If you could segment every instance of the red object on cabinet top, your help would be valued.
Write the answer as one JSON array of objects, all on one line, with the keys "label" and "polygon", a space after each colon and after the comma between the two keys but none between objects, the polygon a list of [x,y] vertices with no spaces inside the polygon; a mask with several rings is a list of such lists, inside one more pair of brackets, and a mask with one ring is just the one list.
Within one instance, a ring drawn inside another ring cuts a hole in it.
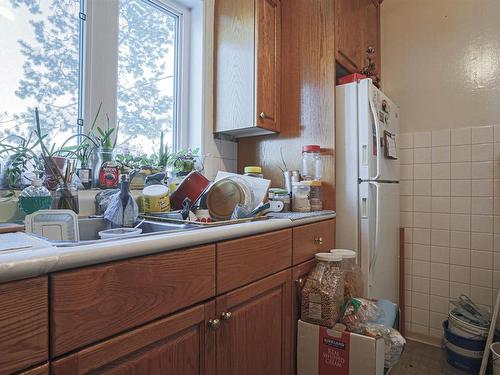
[{"label": "red object on cabinet top", "polygon": [[359,80],[367,78],[368,77],[364,75],[359,73],[353,73],[340,78],[339,77],[338,84],[340,85],[358,81]]}]

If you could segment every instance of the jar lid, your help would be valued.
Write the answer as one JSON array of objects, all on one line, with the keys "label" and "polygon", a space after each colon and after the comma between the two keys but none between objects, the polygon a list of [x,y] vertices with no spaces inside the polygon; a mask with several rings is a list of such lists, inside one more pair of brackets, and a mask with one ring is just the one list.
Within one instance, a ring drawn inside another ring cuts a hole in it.
[{"label": "jar lid", "polygon": [[288,191],[285,189],[278,189],[274,190],[275,195],[288,195]]},{"label": "jar lid", "polygon": [[306,180],[301,182],[306,185],[316,187],[321,187],[322,185],[321,181],[317,180]]},{"label": "jar lid", "polygon": [[164,185],[156,184],[158,185],[151,185],[144,188],[142,192],[144,196],[153,197],[162,197],[168,195],[169,191],[168,187]]},{"label": "jar lid", "polygon": [[321,149],[320,146],[321,145],[304,145],[302,149],[303,152],[317,152],[319,153]]},{"label": "jar lid", "polygon": [[262,173],[262,168],[259,166],[246,166],[244,169],[244,173]]},{"label": "jar lid", "polygon": [[337,262],[342,260],[342,256],[337,254],[331,253],[316,253],[315,256],[316,259],[320,261],[333,262]]},{"label": "jar lid", "polygon": [[356,258],[356,252],[352,250],[344,249],[333,249],[329,251],[331,252],[330,253],[339,255],[340,256],[344,259],[344,258],[348,259],[352,258]]}]

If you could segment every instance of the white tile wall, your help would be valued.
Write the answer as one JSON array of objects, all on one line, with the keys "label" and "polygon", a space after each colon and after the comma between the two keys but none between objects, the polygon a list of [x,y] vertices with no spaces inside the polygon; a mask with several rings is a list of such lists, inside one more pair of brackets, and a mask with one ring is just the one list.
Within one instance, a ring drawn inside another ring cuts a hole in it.
[{"label": "white tile wall", "polygon": [[449,307],[449,299],[465,293],[484,308],[492,308],[500,282],[500,125],[403,134],[400,140],[401,154],[401,216],[405,229],[405,289],[406,323],[410,331],[437,337],[441,336],[441,323],[446,317]]}]

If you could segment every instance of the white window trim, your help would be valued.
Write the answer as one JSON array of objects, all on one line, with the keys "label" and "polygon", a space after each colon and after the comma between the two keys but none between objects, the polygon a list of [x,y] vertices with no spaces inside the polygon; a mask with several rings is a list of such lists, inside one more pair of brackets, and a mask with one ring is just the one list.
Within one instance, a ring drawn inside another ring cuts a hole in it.
[{"label": "white window trim", "polygon": [[[119,0],[87,0],[87,21],[85,33],[85,71],[84,94],[84,132],[88,133],[99,106],[102,102],[100,121],[102,123],[105,114],[109,115],[111,128],[117,124],[117,75],[119,19]],[[189,69],[190,47],[190,9],[172,0],[142,0],[147,3],[164,9],[178,16],[178,37],[176,41],[176,78],[175,82],[177,95],[174,101],[174,106],[173,149],[177,150],[188,147],[189,107]]]}]

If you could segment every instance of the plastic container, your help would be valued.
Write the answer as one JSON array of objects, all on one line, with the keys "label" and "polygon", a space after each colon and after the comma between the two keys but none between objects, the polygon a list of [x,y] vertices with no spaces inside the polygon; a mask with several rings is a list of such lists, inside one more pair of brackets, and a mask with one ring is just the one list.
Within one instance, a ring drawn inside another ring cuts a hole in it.
[{"label": "plastic container", "polygon": [[468,351],[460,348],[448,342],[444,345],[446,354],[447,362],[452,366],[458,369],[466,372],[472,374],[478,374],[481,366],[482,358],[482,352]]},{"label": "plastic container", "polygon": [[291,200],[290,195],[286,189],[277,189],[274,191],[274,195],[273,200],[283,202],[283,210],[280,212],[289,212],[291,209]]},{"label": "plastic container", "polygon": [[302,180],[320,180],[322,176],[322,160],[320,152],[321,149],[319,145],[304,145],[302,151]]},{"label": "plastic container", "polygon": [[302,290],[301,309],[301,319],[309,323],[316,324],[331,328],[338,322],[341,316],[341,307],[344,302],[344,273],[341,269],[342,256],[330,253],[319,253],[315,256],[317,263],[315,267],[308,277]]},{"label": "plastic container", "polygon": [[500,375],[500,342],[496,342],[490,345],[490,350],[492,354],[492,359],[493,375]]},{"label": "plastic container", "polygon": [[449,328],[449,321],[443,321],[442,325],[444,330],[445,335],[445,339],[452,344],[467,350],[476,351],[483,351],[485,347],[486,343],[486,338],[478,339],[472,339],[463,337],[452,332]]},{"label": "plastic container", "polygon": [[311,212],[310,200],[309,199],[310,187],[307,183],[303,182],[296,182],[292,184],[292,205],[293,211],[298,212]]},{"label": "plastic container", "polygon": [[257,166],[246,166],[244,169],[244,175],[247,176],[260,178],[264,178],[261,167]]},{"label": "plastic container", "polygon": [[456,315],[452,309],[449,313],[449,323],[448,328],[450,332],[458,336],[474,340],[486,340],[489,331],[489,327],[482,327],[471,323],[464,320],[459,316]]},{"label": "plastic container", "polygon": [[98,232],[99,235],[101,239],[109,239],[114,238],[116,239],[125,238],[141,234],[143,229],[139,228],[117,228],[115,229],[109,229]]},{"label": "plastic container", "polygon": [[164,185],[151,185],[144,188],[142,192],[143,199],[143,203],[144,211],[152,213],[159,212],[165,212],[170,211],[170,207],[169,188]]},{"label": "plastic container", "polygon": [[51,194],[46,187],[42,185],[42,181],[39,179],[35,179],[32,181],[32,185],[22,190],[19,196],[18,201],[19,206],[24,213],[30,214],[42,209],[47,209],[51,208],[52,198]]},{"label": "plastic container", "polygon": [[345,302],[352,298],[359,296],[359,292],[361,288],[361,275],[359,267],[357,263],[357,256],[355,251],[346,249],[334,249],[329,251],[339,256],[342,258],[341,264],[341,268],[345,273],[344,294]]},{"label": "plastic container", "polygon": [[306,181],[302,182],[310,187],[309,199],[310,201],[311,211],[320,211],[323,209],[322,194],[322,185],[321,181],[317,180],[310,180]]}]

